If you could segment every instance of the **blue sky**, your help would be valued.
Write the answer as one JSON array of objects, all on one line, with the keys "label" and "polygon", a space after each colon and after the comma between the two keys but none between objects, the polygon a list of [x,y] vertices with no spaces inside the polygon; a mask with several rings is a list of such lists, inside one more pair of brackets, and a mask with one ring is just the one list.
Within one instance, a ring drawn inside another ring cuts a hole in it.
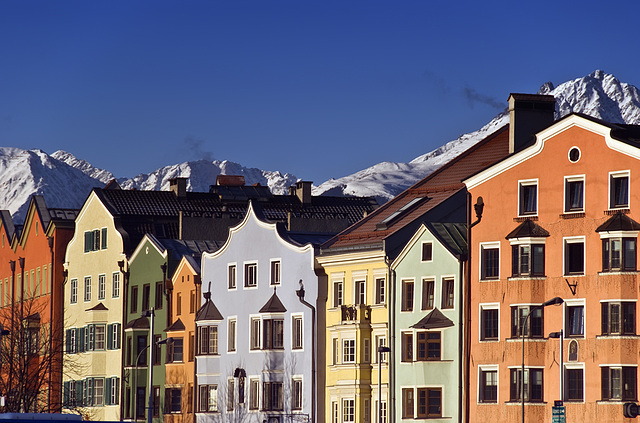
[{"label": "blue sky", "polygon": [[509,92],[536,92],[546,80],[556,85],[600,69],[636,86],[640,86],[637,19],[640,6],[633,1],[583,2],[445,1],[268,0],[244,1],[30,0],[0,1],[0,146],[38,148],[50,153],[62,149],[120,176],[130,177],[170,164],[203,158],[235,161],[245,166],[288,172],[317,184],[331,178],[344,176],[382,161],[406,162],[484,124],[505,107]]}]

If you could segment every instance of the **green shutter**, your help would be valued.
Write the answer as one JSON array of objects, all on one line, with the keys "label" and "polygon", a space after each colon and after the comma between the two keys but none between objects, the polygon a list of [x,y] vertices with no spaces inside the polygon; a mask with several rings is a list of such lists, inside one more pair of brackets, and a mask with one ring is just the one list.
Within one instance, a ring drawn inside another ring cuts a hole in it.
[{"label": "green shutter", "polygon": [[116,377],[114,377],[112,383],[115,384],[115,399],[114,404],[118,404],[119,403],[120,389],[120,379]]},{"label": "green shutter", "polygon": [[93,244],[93,233],[92,231],[88,231],[84,233],[84,252],[86,253],[92,250]]},{"label": "green shutter", "polygon": [[107,349],[109,350],[113,349],[113,324],[108,324],[107,327]]},{"label": "green shutter", "polygon": [[86,350],[85,345],[85,328],[78,328],[77,331],[78,334],[76,339],[78,344],[77,349],[78,352],[83,352]]},{"label": "green shutter", "polygon": [[102,228],[101,233],[101,249],[107,249],[107,228]]},{"label": "green shutter", "polygon": [[76,384],[76,388],[75,393],[76,397],[75,399],[75,403],[78,407],[82,405],[83,393],[83,385],[82,381],[74,381],[76,382],[71,382]]},{"label": "green shutter", "polygon": [[119,323],[115,323],[114,326],[114,330],[116,334],[115,337],[115,341],[114,349],[120,349],[121,347],[121,333],[122,335],[121,328],[121,324]]},{"label": "green shutter", "polygon": [[71,339],[70,332],[71,334],[71,329],[67,329],[65,332],[65,351],[68,353],[72,352],[71,351]]},{"label": "green shutter", "polygon": [[63,404],[65,405],[69,405],[70,401],[69,401],[70,381],[69,383],[68,381],[63,383]]},{"label": "green shutter", "polygon": [[88,326],[89,330],[89,344],[87,349],[91,351],[95,350],[95,324],[92,324]]},{"label": "green shutter", "polygon": [[111,405],[111,378],[105,378],[104,391],[103,398],[104,396],[104,404],[107,405]]}]

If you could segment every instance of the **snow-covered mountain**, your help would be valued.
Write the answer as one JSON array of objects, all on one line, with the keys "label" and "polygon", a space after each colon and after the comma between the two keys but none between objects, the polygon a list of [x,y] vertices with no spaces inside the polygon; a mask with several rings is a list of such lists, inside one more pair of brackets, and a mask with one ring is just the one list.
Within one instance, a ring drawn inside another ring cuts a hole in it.
[{"label": "snow-covered mountain", "polygon": [[[313,194],[318,195],[325,193],[352,195],[375,195],[381,203],[390,199],[473,145],[509,122],[508,110],[506,109],[477,131],[459,137],[426,154],[420,156],[407,163],[396,163],[382,162],[371,167],[341,178],[329,180],[314,188]],[[538,93],[552,95],[556,97],[556,118],[562,117],[572,112],[582,113],[614,123],[640,124],[640,90],[634,86],[620,81],[612,75],[597,70],[590,75],[563,83],[556,87],[550,82],[543,84]]]},{"label": "snow-covered mountain", "polygon": [[[115,177],[110,171],[96,168],[89,163],[63,151],[57,151],[50,155],[40,150],[25,150],[8,147],[0,147],[0,209],[9,210],[19,223],[27,209],[30,194],[44,194],[48,207],[80,208],[92,188],[103,186]],[[406,163],[383,162],[345,177],[329,180],[314,188],[314,195],[360,195],[375,196],[382,204],[507,123],[509,118],[507,109],[477,131],[464,135]],[[610,122],[640,124],[640,92],[635,86],[621,82],[613,76],[602,71],[596,71],[587,76],[566,82],[555,87],[549,82],[542,85],[538,93],[554,95],[556,99],[557,118],[572,112],[584,113]],[[117,178],[118,183],[125,189],[156,190],[168,190],[168,180],[176,176],[189,177],[188,190],[206,191],[219,174],[235,174],[244,175],[247,184],[259,184],[267,186],[276,194],[286,193],[289,186],[295,183],[297,178],[291,174],[244,167],[234,162],[198,160],[163,167],[149,174],[141,174],[131,179]]]}]

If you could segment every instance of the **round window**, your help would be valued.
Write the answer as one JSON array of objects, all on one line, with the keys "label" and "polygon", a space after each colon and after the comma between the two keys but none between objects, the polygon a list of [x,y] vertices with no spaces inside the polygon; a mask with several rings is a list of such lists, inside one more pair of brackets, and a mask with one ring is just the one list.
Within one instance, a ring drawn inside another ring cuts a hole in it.
[{"label": "round window", "polygon": [[581,152],[580,152],[579,148],[575,147],[572,147],[569,152],[569,159],[570,161],[575,163],[576,162],[580,159]]}]

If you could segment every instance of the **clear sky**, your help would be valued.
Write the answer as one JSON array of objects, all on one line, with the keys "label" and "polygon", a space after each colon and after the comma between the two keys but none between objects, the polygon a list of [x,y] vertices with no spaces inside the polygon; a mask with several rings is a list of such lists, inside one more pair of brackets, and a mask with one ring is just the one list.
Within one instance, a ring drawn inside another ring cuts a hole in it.
[{"label": "clear sky", "polygon": [[288,172],[316,184],[361,170],[381,161],[406,162],[481,126],[504,108],[510,92],[535,93],[546,80],[556,85],[601,69],[632,85],[640,86],[639,21],[640,1],[564,1],[310,0],[143,1],[133,0],[1,0],[0,5],[0,145],[53,152],[62,149],[125,178],[166,165],[197,159],[227,159],[251,167]]}]

